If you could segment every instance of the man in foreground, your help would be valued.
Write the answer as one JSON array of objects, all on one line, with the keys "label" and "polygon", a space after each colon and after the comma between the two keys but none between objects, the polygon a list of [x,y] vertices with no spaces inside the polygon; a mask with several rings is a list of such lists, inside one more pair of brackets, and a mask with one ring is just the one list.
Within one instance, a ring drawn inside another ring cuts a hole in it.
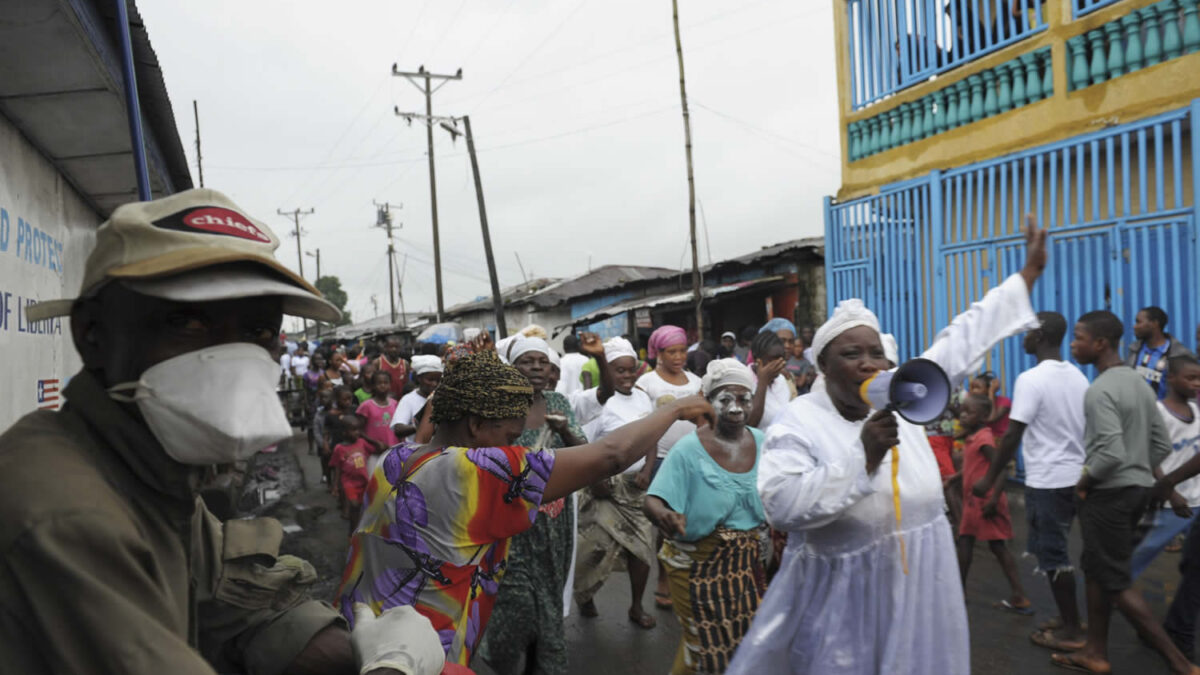
[{"label": "man in foreground", "polygon": [[390,672],[433,675],[443,667],[437,638],[426,620],[410,612],[376,617],[368,610],[353,639],[333,609],[304,595],[316,574],[308,562],[278,553],[283,531],[274,519],[218,521],[195,495],[202,466],[238,461],[293,435],[275,391],[280,371],[267,350],[276,345],[283,313],[333,322],[340,314],[308,284],[275,261],[276,235],[220,194],[210,190],[191,190],[158,200],[123,205],[99,228],[78,298],[41,303],[26,310],[30,321],[69,314],[73,340],[85,365],[64,390],[67,403],[61,412],[38,411],[22,418],[0,438],[0,663],[11,673],[213,674],[234,671],[257,675]]}]

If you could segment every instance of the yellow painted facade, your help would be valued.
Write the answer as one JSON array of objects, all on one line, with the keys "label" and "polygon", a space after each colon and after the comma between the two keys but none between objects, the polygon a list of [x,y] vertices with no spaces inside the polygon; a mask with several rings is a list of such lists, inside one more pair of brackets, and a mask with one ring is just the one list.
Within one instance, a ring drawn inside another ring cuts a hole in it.
[{"label": "yellow painted facade", "polygon": [[[1066,41],[1151,4],[1157,0],[1125,0],[1076,20],[1072,18],[1071,0],[1047,0],[1044,8],[1048,28],[1031,37],[856,111],[851,110],[846,0],[831,0],[834,6],[835,38],[839,87],[840,132],[842,153],[842,185],[837,197],[840,202],[878,192],[880,186],[993,158],[1184,107],[1200,96],[1200,52],[1185,55],[1076,91],[1068,91],[1069,56]],[[849,161],[847,125],[915,101],[956,82],[1047,46],[1052,51],[1054,91],[1049,98],[854,161]],[[1183,185],[1191,185],[1190,153],[1185,153]],[[1095,220],[1091,200],[1087,200],[1087,220]]]}]

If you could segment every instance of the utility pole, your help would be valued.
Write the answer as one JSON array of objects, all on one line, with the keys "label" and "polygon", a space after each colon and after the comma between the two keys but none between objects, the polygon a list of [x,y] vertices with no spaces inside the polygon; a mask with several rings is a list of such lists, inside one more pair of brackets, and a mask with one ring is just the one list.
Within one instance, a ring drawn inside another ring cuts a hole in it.
[{"label": "utility pole", "polygon": [[695,318],[698,337],[703,337],[702,292],[698,259],[696,217],[696,205],[693,168],[691,132],[685,82],[684,64],[679,24],[678,0],[672,0],[673,12],[674,34],[679,68],[681,101],[685,135],[685,143],[689,200],[689,220],[692,261],[692,282],[695,301]]},{"label": "utility pole", "polygon": [[[321,277],[320,260],[320,248],[315,248],[315,255],[312,251],[305,252],[305,255],[316,258],[316,281],[318,282]],[[316,336],[318,339],[321,335],[321,323],[315,320],[314,322],[316,330]],[[314,286],[316,286],[316,282],[314,282]]]},{"label": "utility pole", "polygon": [[[396,285],[398,292],[401,310],[400,310],[402,326],[407,326],[407,313],[404,305],[402,284],[407,260],[407,254],[405,254],[404,260],[401,269],[397,272],[396,281]],[[392,256],[394,260],[394,250]]]},{"label": "utility pole", "polygon": [[199,176],[199,184],[202,189],[204,186],[204,181],[202,164],[201,141],[198,114],[198,105],[196,100],[193,100],[193,104],[195,125],[195,133],[196,137],[195,141],[197,156],[197,160]]},{"label": "utility pole", "polygon": [[[481,178],[475,148],[474,140],[468,115],[460,118],[424,116],[414,113],[402,113],[397,109],[396,114],[406,118],[409,123],[414,119],[419,119],[425,122],[431,130],[435,121],[451,135],[452,140],[456,140],[459,135],[465,135],[472,168],[480,217],[481,230],[493,299],[493,307],[496,324],[497,338],[502,339],[507,336],[507,330],[503,299],[500,291],[497,272],[494,259],[482,190]],[[457,126],[460,119],[463,123],[465,133],[459,131]]]},{"label": "utility pole", "polygon": [[[432,124],[427,120],[432,119],[432,95],[449,81],[462,79],[462,68],[458,69],[454,75],[434,74],[425,70],[422,64],[416,73],[399,71],[395,62],[391,71],[394,76],[404,77],[424,94],[426,103],[428,161],[430,178],[433,247],[437,306],[437,322],[441,321],[444,308],[441,266],[440,261],[440,245],[438,223]],[[435,89],[432,85],[432,80],[440,80],[440,84]],[[417,83],[416,79],[424,79],[424,87]]]},{"label": "utility pole", "polygon": [[[300,277],[304,278],[303,265],[303,258],[301,238],[302,232],[299,224],[300,216],[305,215],[310,215],[315,212],[315,208],[311,208],[306,211],[297,208],[292,211],[284,211],[277,208],[277,213],[282,216],[288,217],[292,217],[294,222],[294,231],[292,236],[296,236],[297,242],[298,271]],[[307,320],[302,318],[302,324],[304,332],[307,333]]]},{"label": "utility pole", "polygon": [[[469,117],[465,115],[461,118],[463,122],[468,152],[472,168],[479,212],[485,254],[493,298],[494,312],[498,340],[507,337],[506,321],[502,296],[500,291],[489,231],[479,169]],[[444,122],[440,125],[452,133],[452,138],[456,138],[457,130]]]},{"label": "utility pole", "polygon": [[[386,230],[388,241],[387,253],[389,269],[388,275],[389,279],[389,289],[390,319],[393,326],[397,323],[394,280],[395,280],[393,235],[392,226],[393,221],[390,212],[391,204],[385,203],[372,202],[377,206],[377,218],[376,227],[381,227]],[[402,203],[396,208],[403,208]]]}]

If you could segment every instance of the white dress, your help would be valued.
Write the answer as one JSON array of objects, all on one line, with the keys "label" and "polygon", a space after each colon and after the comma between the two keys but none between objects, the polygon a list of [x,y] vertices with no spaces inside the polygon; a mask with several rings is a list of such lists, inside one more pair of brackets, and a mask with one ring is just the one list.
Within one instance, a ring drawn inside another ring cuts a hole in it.
[{"label": "white dress", "polygon": [[[882,673],[963,675],[970,672],[968,626],[952,533],[945,516],[941,477],[923,428],[900,420],[899,475],[903,520],[900,530],[907,548],[908,575],[902,569],[891,488],[891,452],[872,476],[867,474],[860,436],[864,421],[850,422],[838,414],[825,390],[794,399],[767,432],[758,471],[758,488],[768,520],[774,528],[790,532],[781,567],[726,675],[772,674],[873,675]],[[937,362],[955,382],[960,381],[997,341],[1037,325],[1023,278],[1015,274],[950,323],[923,356]]]}]

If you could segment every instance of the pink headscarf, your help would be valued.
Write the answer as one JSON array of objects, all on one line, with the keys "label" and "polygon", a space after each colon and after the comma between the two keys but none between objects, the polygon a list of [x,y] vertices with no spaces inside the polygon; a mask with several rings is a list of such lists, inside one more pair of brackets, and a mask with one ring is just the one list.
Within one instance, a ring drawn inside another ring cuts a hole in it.
[{"label": "pink headscarf", "polygon": [[647,344],[648,358],[656,358],[657,354],[668,347],[687,344],[687,337],[684,329],[676,326],[668,325],[664,325],[656,329],[651,335]]}]

